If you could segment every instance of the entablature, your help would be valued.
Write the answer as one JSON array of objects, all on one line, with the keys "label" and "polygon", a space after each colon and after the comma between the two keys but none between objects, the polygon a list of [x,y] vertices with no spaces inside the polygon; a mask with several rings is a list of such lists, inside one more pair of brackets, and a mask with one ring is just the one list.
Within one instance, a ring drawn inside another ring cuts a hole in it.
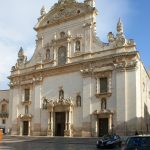
[{"label": "entablature", "polygon": [[29,84],[34,84],[39,83],[43,81],[44,77],[67,73],[71,72],[75,72],[80,71],[84,78],[85,77],[91,76],[96,78],[99,73],[102,73],[110,71],[111,72],[114,70],[119,70],[123,69],[130,70],[135,69],[137,66],[137,62],[139,61],[139,57],[137,52],[126,52],[124,53],[116,54],[105,57],[95,58],[84,60],[83,60],[79,62],[70,63],[59,66],[47,67],[44,68],[44,64],[42,64],[41,68],[37,69],[36,69],[34,65],[33,68],[25,68],[24,70],[20,70],[19,73],[20,74],[13,74],[8,78],[11,80],[10,85],[10,87],[17,86],[17,85],[21,86]]}]

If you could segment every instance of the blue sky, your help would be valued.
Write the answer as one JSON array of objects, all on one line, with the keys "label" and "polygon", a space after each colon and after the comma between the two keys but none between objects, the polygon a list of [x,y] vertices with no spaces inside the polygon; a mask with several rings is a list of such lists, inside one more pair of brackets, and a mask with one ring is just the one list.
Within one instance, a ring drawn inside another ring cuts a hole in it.
[{"label": "blue sky", "polygon": [[[33,29],[37,21],[37,19],[40,15],[40,8],[44,5],[48,12],[51,7],[58,0],[14,0],[12,1],[8,0],[0,1],[0,61],[0,89],[8,89],[7,85],[9,81],[6,77],[10,75],[10,70],[12,66],[16,63],[18,51],[21,45],[29,59],[32,55],[35,48],[35,43],[36,33]],[[116,33],[116,25],[120,16],[124,25],[124,30],[126,37],[130,39],[134,39],[137,45],[137,50],[141,53],[141,58],[147,68],[150,64],[150,58],[149,60],[150,52],[150,21],[149,17],[150,1],[146,0],[96,0],[96,7],[100,13],[97,17],[97,33],[99,37],[102,41],[107,42],[107,33],[111,31],[111,32]],[[82,2],[84,0],[77,0]]]}]

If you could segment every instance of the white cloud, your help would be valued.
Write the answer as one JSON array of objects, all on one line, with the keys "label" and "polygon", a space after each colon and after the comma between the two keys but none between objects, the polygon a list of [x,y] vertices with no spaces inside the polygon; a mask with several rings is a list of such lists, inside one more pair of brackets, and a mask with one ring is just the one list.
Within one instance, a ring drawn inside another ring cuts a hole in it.
[{"label": "white cloud", "polygon": [[[0,1],[0,21],[1,19],[0,26],[0,54],[1,52],[0,58],[1,62],[0,63],[0,89],[7,88],[7,86],[8,80],[5,80],[6,78],[10,73],[10,69],[16,62],[18,51],[21,45],[25,51],[25,52],[29,58],[31,57],[35,48],[35,36],[36,32],[33,29],[37,21],[37,19],[40,15],[40,10],[43,5],[45,5],[46,9],[49,10],[52,6],[53,4],[57,2],[57,0],[46,0],[42,1],[32,0],[25,0],[19,1],[21,0],[16,0],[10,1],[10,0]],[[97,32],[101,39],[106,41],[107,33],[110,31],[115,31],[116,27],[116,24],[119,17],[123,18],[123,19],[127,17],[130,10],[129,4],[129,0],[122,1],[118,0],[96,0],[96,6],[99,12],[99,16],[97,18]],[[79,0],[77,1],[83,2],[83,0]]]}]

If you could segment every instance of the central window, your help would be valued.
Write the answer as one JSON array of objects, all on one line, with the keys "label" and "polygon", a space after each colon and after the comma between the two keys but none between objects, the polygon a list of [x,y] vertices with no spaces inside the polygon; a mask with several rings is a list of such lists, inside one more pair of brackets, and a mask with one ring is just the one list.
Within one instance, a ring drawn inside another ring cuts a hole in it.
[{"label": "central window", "polygon": [[29,101],[30,97],[30,89],[25,89],[25,101]]},{"label": "central window", "polygon": [[67,55],[66,57],[67,53],[66,48],[65,46],[61,46],[58,50],[58,65],[62,65],[66,64],[66,59]]},{"label": "central window", "polygon": [[106,93],[108,89],[107,84],[107,77],[103,77],[105,78],[100,78],[100,93]]}]

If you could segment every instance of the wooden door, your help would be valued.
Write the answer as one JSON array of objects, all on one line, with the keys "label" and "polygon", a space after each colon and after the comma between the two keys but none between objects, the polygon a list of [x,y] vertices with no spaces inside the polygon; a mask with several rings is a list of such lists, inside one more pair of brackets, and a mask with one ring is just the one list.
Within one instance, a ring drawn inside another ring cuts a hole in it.
[{"label": "wooden door", "polygon": [[104,135],[108,134],[108,118],[100,118],[99,121],[99,135],[100,137]]},{"label": "wooden door", "polygon": [[23,135],[28,135],[28,123],[29,125],[28,121],[23,121]]},{"label": "wooden door", "polygon": [[55,136],[64,136],[65,124],[65,112],[56,112],[55,115]]}]

